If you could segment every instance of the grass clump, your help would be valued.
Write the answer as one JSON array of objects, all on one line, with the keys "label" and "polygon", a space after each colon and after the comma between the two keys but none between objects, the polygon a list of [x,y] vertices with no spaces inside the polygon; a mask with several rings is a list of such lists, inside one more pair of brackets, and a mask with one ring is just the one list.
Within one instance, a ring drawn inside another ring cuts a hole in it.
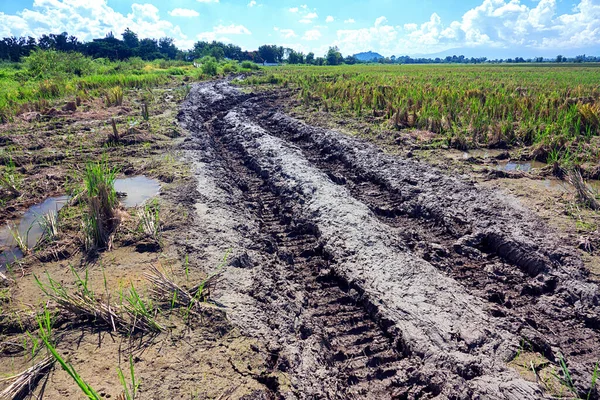
[{"label": "grass clump", "polygon": [[87,270],[82,278],[71,266],[77,289],[73,291],[67,289],[47,274],[47,283],[43,283],[38,277],[34,275],[35,280],[42,291],[62,309],[82,318],[86,318],[94,323],[98,323],[111,328],[114,332],[118,331],[128,334],[139,331],[144,332],[159,332],[164,329],[154,320],[156,313],[151,303],[142,299],[133,286],[130,289],[128,294],[121,293],[121,305],[111,304],[109,298],[104,299],[97,296],[94,291],[90,288]]},{"label": "grass clump", "polygon": [[107,89],[105,96],[105,102],[108,107],[113,106],[120,106],[123,104],[124,96],[123,88],[120,86],[116,86],[111,88]]},{"label": "grass clump", "polygon": [[161,241],[161,230],[160,211],[160,207],[157,200],[155,198],[153,201],[145,204],[143,206],[139,211],[139,230],[149,238],[153,240],[160,245]]},{"label": "grass clump", "polygon": [[112,236],[119,222],[116,213],[118,205],[118,200],[114,185],[117,173],[117,169],[111,168],[106,160],[100,162],[87,164],[84,173],[84,180],[88,209],[87,213],[84,217],[83,225],[85,246],[87,250],[100,249],[111,249]]}]

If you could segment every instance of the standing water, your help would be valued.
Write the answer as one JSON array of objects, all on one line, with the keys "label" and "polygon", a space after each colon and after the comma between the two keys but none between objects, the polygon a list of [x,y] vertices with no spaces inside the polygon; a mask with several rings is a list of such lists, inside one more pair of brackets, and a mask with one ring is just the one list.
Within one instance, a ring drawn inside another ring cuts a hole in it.
[{"label": "standing water", "polygon": [[45,201],[29,208],[22,217],[17,226],[10,226],[6,225],[0,228],[0,266],[3,266],[23,257],[23,254],[19,248],[11,230],[17,231],[19,235],[26,243],[28,248],[32,248],[38,243],[44,232],[40,222],[41,217],[46,214],[55,214],[65,205],[69,198],[68,196],[62,196],[45,199]]},{"label": "standing water", "polygon": [[141,205],[147,200],[157,195],[160,189],[160,184],[156,180],[148,178],[145,176],[138,176],[129,178],[116,179],[114,183],[115,191],[127,194],[121,201],[125,207],[133,207]]},{"label": "standing water", "polygon": [[515,171],[530,172],[534,169],[539,169],[545,167],[547,164],[537,161],[507,161],[503,162],[499,162],[497,168],[498,170],[505,171]]}]

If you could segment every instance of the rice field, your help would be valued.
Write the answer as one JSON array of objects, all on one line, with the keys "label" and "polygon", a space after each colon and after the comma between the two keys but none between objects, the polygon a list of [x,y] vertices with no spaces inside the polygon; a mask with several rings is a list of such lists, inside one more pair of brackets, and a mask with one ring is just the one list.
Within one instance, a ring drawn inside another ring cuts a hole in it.
[{"label": "rice field", "polygon": [[556,158],[573,161],[600,160],[600,148],[595,141],[600,133],[600,65],[593,64],[557,66],[545,64],[524,66],[516,65],[393,65],[389,66],[375,65],[324,67],[285,67],[270,69],[269,74],[247,78],[249,84],[269,83],[296,88],[304,105],[317,105],[323,110],[368,120],[390,130],[409,129],[427,130],[437,134],[435,143],[463,149],[482,147],[528,146],[536,144],[538,157],[543,161],[552,161]]},{"label": "rice field", "polygon": [[198,77],[198,73],[191,63],[164,60],[148,62],[137,59],[119,62],[113,62],[103,59],[92,60],[77,53],[59,53],[51,51],[39,51],[26,58],[20,63],[0,63],[0,123],[11,122],[17,115],[31,111],[41,111],[50,107],[52,100],[64,98],[70,96],[81,99],[104,96],[106,91],[115,87],[126,88],[152,88],[166,83],[173,77],[191,76]]}]

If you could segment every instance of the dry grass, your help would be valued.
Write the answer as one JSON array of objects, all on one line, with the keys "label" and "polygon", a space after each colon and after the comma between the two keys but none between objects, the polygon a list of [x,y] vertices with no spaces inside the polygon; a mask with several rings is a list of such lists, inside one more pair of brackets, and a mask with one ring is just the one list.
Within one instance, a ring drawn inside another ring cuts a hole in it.
[{"label": "dry grass", "polygon": [[0,399],[20,399],[26,397],[34,388],[36,384],[51,368],[55,364],[55,359],[52,357],[47,357],[26,370],[14,376],[0,380],[3,382],[12,381],[12,383],[0,393]]},{"label": "dry grass", "polygon": [[580,171],[576,168],[571,168],[568,174],[568,179],[571,184],[575,187],[579,201],[584,204],[588,207],[594,210],[600,210],[600,202],[597,200],[595,195],[586,184],[582,176]]},{"label": "dry grass", "polygon": [[149,280],[153,285],[152,293],[158,298],[166,301],[170,301],[173,308],[176,305],[187,307],[189,309],[196,308],[215,308],[214,304],[208,302],[208,294],[210,286],[216,282],[220,274],[215,274],[211,276],[201,284],[196,286],[190,291],[185,290],[178,285],[163,272],[154,266],[150,266],[151,272],[144,273],[145,278]]}]

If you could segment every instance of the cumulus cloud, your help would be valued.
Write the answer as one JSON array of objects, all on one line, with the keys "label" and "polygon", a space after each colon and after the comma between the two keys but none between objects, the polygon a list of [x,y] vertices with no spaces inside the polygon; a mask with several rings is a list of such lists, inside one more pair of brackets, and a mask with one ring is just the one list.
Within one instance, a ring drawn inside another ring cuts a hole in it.
[{"label": "cumulus cloud", "polygon": [[305,14],[299,22],[302,23],[308,24],[313,22],[317,17],[318,19],[318,14],[315,12],[309,12]]},{"label": "cumulus cloud", "polygon": [[600,45],[600,7],[597,0],[581,0],[570,13],[559,15],[557,11],[557,0],[540,0],[531,7],[519,0],[484,0],[481,4],[465,12],[461,19],[444,23],[437,13],[433,13],[429,19],[421,24],[407,23],[401,27],[390,25],[385,17],[378,18],[371,27],[356,29],[338,30],[336,43],[346,54],[373,49],[389,54],[433,53],[457,47],[557,50],[574,49]]},{"label": "cumulus cloud", "polygon": [[334,22],[334,17],[332,16],[327,16],[325,22],[328,23]]},{"label": "cumulus cloud", "polygon": [[213,31],[218,34],[224,34],[245,35],[250,35],[252,34],[250,30],[248,30],[245,26],[241,25],[238,25],[232,24],[227,26],[223,25],[220,25],[213,27]]},{"label": "cumulus cloud", "polygon": [[298,37],[294,30],[290,29],[281,29],[277,27],[275,27],[274,30],[280,33],[282,37],[286,39]]},{"label": "cumulus cloud", "polygon": [[322,35],[320,31],[317,29],[313,29],[305,32],[302,38],[303,39],[309,41],[315,41],[320,39]]},{"label": "cumulus cloud", "polygon": [[197,11],[190,9],[189,9],[176,8],[170,11],[169,10],[169,15],[173,16],[174,17],[197,17],[200,15]]},{"label": "cumulus cloud", "polygon": [[251,31],[244,26],[240,25],[230,24],[232,25],[220,25],[214,26],[212,31],[203,32],[197,35],[197,39],[205,41],[211,41],[215,40],[220,41],[226,43],[232,43],[233,41],[228,37],[223,35],[252,35]]},{"label": "cumulus cloud", "polygon": [[257,5],[257,2],[255,0],[251,0],[248,4],[248,7],[253,7]]},{"label": "cumulus cloud", "polygon": [[299,12],[299,8],[297,7],[291,7],[293,8],[289,8],[288,11],[292,13],[297,13]]},{"label": "cumulus cloud", "polygon": [[351,18],[344,20],[344,23],[347,24],[354,24],[355,22],[355,20]]},{"label": "cumulus cloud", "polygon": [[177,25],[160,18],[158,8],[151,4],[132,4],[130,13],[125,15],[116,11],[108,5],[106,0],[81,1],[77,0],[34,0],[31,9],[26,8],[14,15],[8,15],[0,12],[0,36],[32,36],[37,37],[49,33],[59,33],[64,31],[76,36],[81,40],[90,40],[94,38],[103,37],[109,32],[113,32],[117,36],[128,27],[135,32],[142,38],[149,37],[157,38],[167,36],[172,37],[175,41],[176,45],[182,48],[190,48],[193,44]]}]

